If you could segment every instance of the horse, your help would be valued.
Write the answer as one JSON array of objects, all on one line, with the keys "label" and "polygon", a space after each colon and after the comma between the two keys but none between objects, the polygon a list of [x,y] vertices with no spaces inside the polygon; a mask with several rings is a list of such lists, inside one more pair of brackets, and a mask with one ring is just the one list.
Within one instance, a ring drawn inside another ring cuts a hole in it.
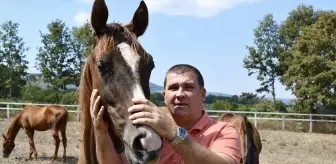
[{"label": "horse", "polygon": [[52,135],[54,139],[55,143],[55,151],[52,160],[53,163],[57,157],[59,147],[60,139],[58,133],[60,130],[62,137],[62,141],[64,149],[62,162],[66,162],[66,147],[67,143],[66,132],[66,128],[68,120],[68,113],[67,109],[61,106],[55,105],[46,106],[24,105],[22,111],[18,112],[13,120],[10,125],[6,134],[2,133],[3,139],[3,157],[7,159],[15,146],[14,142],[17,135],[20,129],[23,128],[28,137],[29,137],[30,151],[28,160],[32,160],[33,153],[36,161],[37,159],[37,152],[35,147],[34,138],[34,131],[46,131],[50,129],[52,130]]},{"label": "horse", "polygon": [[227,113],[223,113],[217,119],[217,120],[232,123],[239,134],[241,142],[241,151],[242,157],[240,163],[245,164],[259,164],[259,155],[262,149],[262,145],[259,133],[258,131],[253,124],[249,121],[245,115],[240,114]]},{"label": "horse", "polygon": [[81,138],[80,153],[78,161],[79,164],[97,164],[96,140],[90,113],[90,99],[93,89],[97,89],[100,97],[100,105],[103,105],[105,109],[103,115],[104,120],[108,125],[108,133],[113,143],[114,148],[120,157],[125,157],[130,164],[141,164],[154,163],[158,162],[163,140],[153,129],[148,126],[143,125],[135,126],[128,118],[130,114],[127,109],[133,105],[132,98],[143,98],[150,99],[150,95],[149,80],[151,73],[155,66],[152,56],[146,52],[137,39],[144,34],[148,25],[148,9],[144,1],[141,1],[133,15],[132,20],[126,24],[115,22],[107,24],[108,16],[108,9],[104,0],[95,0],[91,12],[91,25],[93,30],[92,34],[93,42],[91,54],[87,57],[81,72],[79,95],[79,108],[81,115]]}]

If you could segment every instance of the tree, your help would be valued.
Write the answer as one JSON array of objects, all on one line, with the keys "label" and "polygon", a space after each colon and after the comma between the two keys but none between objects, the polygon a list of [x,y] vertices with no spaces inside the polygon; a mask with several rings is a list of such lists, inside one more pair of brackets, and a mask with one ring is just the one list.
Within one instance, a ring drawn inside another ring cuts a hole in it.
[{"label": "tree", "polygon": [[254,94],[250,92],[242,92],[240,96],[239,94],[238,101],[239,99],[239,103],[247,105],[252,105],[258,103],[259,99],[257,96],[257,94]]},{"label": "tree", "polygon": [[150,98],[151,101],[158,106],[166,106],[166,104],[164,102],[164,98],[163,94],[158,92],[153,92],[155,93],[151,93]]},{"label": "tree", "polygon": [[293,92],[302,104],[303,103],[308,107],[310,113],[316,113],[316,107],[319,105],[336,106],[336,97],[335,93],[336,85],[336,55],[335,57],[336,51],[336,12],[320,12],[317,20],[313,25],[304,27],[302,28],[301,35],[297,37],[296,41],[293,45],[290,52],[294,56],[289,64],[288,70],[284,75],[284,81],[286,86],[292,88]]},{"label": "tree", "polygon": [[75,84],[78,88],[80,79],[81,69],[84,63],[85,58],[90,55],[90,54],[92,50],[92,30],[91,26],[89,22],[88,22],[83,25],[84,26],[78,27],[73,27],[71,33],[71,49],[73,54],[72,57],[74,57],[70,60],[72,67],[70,68],[74,69],[71,71],[73,72],[72,77]]},{"label": "tree", "polygon": [[11,21],[6,21],[1,25],[0,34],[0,87],[2,91],[0,91],[2,96],[5,97],[13,98],[11,97],[17,98],[20,96],[20,92],[21,88],[26,84],[24,78],[27,74],[28,62],[23,58],[27,57],[23,54],[30,49],[24,45],[25,44],[22,37],[18,36],[18,32],[19,24]]},{"label": "tree", "polygon": [[56,92],[56,101],[59,101],[59,96],[58,94],[60,90],[65,90],[67,85],[73,83],[73,79],[71,78],[73,74],[73,69],[70,64],[73,58],[71,54],[71,35],[70,31],[62,21],[58,19],[54,21],[47,25],[48,33],[42,34],[40,30],[40,35],[42,39],[42,45],[44,46],[38,48],[37,61],[36,65],[37,69],[41,71],[43,76],[43,81],[49,85],[54,92]]},{"label": "tree", "polygon": [[214,100],[216,101],[212,103],[209,108],[212,110],[236,110],[237,106],[237,104],[233,103],[228,100]]},{"label": "tree", "polygon": [[257,47],[247,46],[247,48],[249,51],[249,56],[244,59],[244,66],[248,71],[248,75],[257,74],[257,78],[261,83],[261,87],[256,90],[256,92],[260,93],[264,92],[272,94],[273,100],[274,109],[276,109],[275,83],[277,79],[279,71],[279,56],[281,52],[279,37],[279,28],[277,24],[273,19],[272,14],[267,14],[256,29],[254,29],[254,35],[255,37],[254,42]]},{"label": "tree", "polygon": [[279,30],[280,36],[279,34],[281,44],[284,50],[282,52],[279,59],[280,61],[280,70],[279,68],[280,81],[283,83],[282,75],[284,75],[288,69],[290,63],[293,58],[291,51],[293,44],[295,44],[297,39],[302,33],[302,29],[315,23],[317,20],[319,12],[314,10],[313,6],[299,5],[295,10],[291,11],[286,19],[280,26]]}]

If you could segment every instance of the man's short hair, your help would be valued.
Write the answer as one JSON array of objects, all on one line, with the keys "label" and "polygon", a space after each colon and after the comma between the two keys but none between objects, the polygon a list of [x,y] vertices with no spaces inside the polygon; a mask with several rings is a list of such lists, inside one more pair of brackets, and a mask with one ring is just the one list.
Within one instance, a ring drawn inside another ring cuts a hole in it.
[{"label": "man's short hair", "polygon": [[196,74],[198,83],[200,87],[200,88],[204,88],[204,80],[202,75],[198,69],[193,66],[192,66],[188,64],[178,64],[173,66],[167,71],[167,72],[165,76],[164,83],[164,89],[166,86],[166,82],[167,76],[169,73],[173,73],[182,74],[186,72],[192,72]]}]

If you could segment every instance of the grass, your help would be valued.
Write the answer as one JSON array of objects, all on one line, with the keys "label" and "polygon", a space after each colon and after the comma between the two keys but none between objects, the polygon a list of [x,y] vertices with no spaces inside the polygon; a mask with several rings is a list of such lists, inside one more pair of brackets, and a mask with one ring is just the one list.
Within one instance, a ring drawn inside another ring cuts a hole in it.
[{"label": "grass", "polygon": [[[328,134],[322,134],[284,131],[264,130],[259,130],[263,144],[263,148],[260,157],[260,164],[297,164],[297,163],[314,164],[318,163],[325,164],[330,164],[335,163],[336,159],[336,135]],[[11,155],[8,159],[2,158],[2,154],[0,157],[0,163],[12,164],[17,163],[42,164],[49,163],[54,152],[53,139],[51,135],[51,131],[41,132],[35,132],[35,144],[38,155],[38,160],[28,161],[24,160],[28,157],[29,147],[28,138],[22,129],[19,133],[15,142],[16,146]],[[67,129],[67,137],[68,141],[67,154],[68,158],[66,163],[73,164],[77,164],[79,150],[80,124],[77,122],[69,122]],[[0,119],[0,128],[1,132],[6,132],[10,122],[6,119]],[[63,153],[63,147],[61,143],[60,145],[57,162],[61,162],[61,157]],[[263,125],[258,123],[258,127],[261,126]]]},{"label": "grass", "polygon": [[336,159],[336,136],[331,134],[302,133],[296,132],[280,131],[260,130],[263,147],[260,158],[260,163],[269,164],[296,164],[300,163],[311,164],[330,164],[335,163]]}]

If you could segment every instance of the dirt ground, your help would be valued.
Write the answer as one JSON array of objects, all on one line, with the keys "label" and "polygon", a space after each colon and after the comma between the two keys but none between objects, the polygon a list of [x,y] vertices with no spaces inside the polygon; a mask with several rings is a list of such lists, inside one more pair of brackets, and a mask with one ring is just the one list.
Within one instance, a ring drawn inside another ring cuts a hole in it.
[{"label": "dirt ground", "polygon": [[[311,164],[331,164],[336,162],[336,135],[299,133],[293,132],[272,131],[260,130],[261,140],[262,138],[263,148],[261,153],[260,162],[262,164],[296,164],[300,163]],[[16,146],[9,158],[6,159],[2,157],[2,145],[1,148],[0,164],[21,164],[25,163],[36,164],[44,164],[49,163],[54,152],[53,138],[51,136],[51,131],[41,132],[35,132],[35,144],[38,154],[38,161],[28,161],[24,160],[28,157],[29,147],[28,138],[22,129],[15,140]],[[67,129],[67,137],[68,141],[67,154],[68,158],[66,163],[72,164],[76,164],[77,162],[79,151],[79,135],[80,137],[79,128],[80,126],[78,122],[69,122]],[[8,120],[0,119],[0,128],[1,132],[6,132],[10,123]],[[57,163],[61,162],[61,157],[63,153],[63,146],[60,144]],[[1,142],[2,144],[2,137]]]}]

